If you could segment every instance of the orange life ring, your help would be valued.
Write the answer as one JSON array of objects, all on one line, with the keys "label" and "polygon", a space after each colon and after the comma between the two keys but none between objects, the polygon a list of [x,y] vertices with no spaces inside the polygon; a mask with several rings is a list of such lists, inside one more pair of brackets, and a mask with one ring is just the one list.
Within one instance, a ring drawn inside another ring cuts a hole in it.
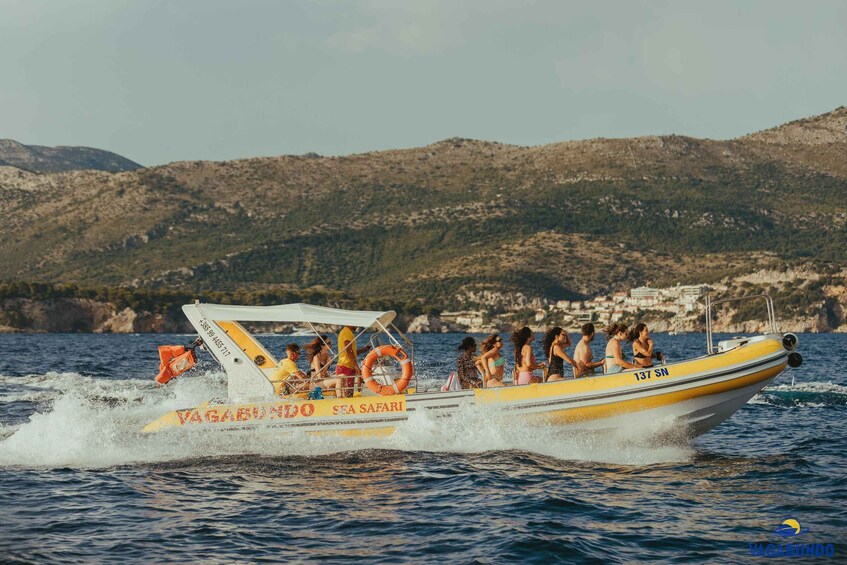
[{"label": "orange life ring", "polygon": [[[363,363],[362,370],[362,378],[370,390],[377,394],[386,396],[402,393],[408,386],[414,373],[413,366],[411,360],[402,348],[392,345],[385,345],[374,349],[367,355]],[[382,385],[373,378],[373,367],[377,359],[382,356],[389,356],[394,358],[401,364],[402,370],[401,377],[390,385]]]}]

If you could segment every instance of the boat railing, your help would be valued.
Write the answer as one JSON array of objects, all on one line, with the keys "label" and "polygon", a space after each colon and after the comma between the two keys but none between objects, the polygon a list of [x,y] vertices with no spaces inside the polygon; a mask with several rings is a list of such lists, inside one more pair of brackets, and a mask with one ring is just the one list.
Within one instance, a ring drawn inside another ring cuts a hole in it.
[{"label": "boat railing", "polygon": [[[363,384],[361,374],[348,376],[337,374],[330,370],[333,363],[337,363],[339,352],[334,352],[331,345],[311,323],[312,330],[330,350],[331,356],[325,365],[321,367],[319,373],[310,370],[308,382],[299,383],[297,388],[287,389],[287,395],[301,396],[308,393],[312,388],[326,379],[340,379],[340,383],[325,391],[322,386],[321,393],[330,396],[340,396],[351,397],[367,388]],[[372,350],[385,345],[393,345],[405,350],[414,365],[414,344],[393,324],[389,324],[388,328],[381,323],[377,322],[379,331],[374,331],[368,339],[368,347]],[[389,357],[381,357],[376,360],[373,367],[373,376],[379,384],[389,385],[400,376],[395,361]],[[415,375],[407,387],[413,389],[417,388],[417,376]],[[361,333],[355,335],[354,339],[361,337],[368,329],[364,329]]]},{"label": "boat railing", "polygon": [[706,312],[706,327],[707,353],[711,355],[716,352],[713,340],[712,317],[712,313],[714,306],[725,303],[746,301],[749,300],[762,299],[765,301],[770,329],[770,333],[774,334],[778,333],[774,306],[773,301],[769,295],[765,294],[759,294],[746,296],[726,298],[712,301],[710,294],[706,294],[705,300]]},{"label": "boat railing", "polygon": [[[414,346],[411,340],[401,331],[393,323],[389,324],[389,328],[387,328],[380,322],[376,322],[383,332],[375,333],[372,339],[380,340],[385,339],[390,344],[392,344],[404,350],[409,357],[413,367],[415,366],[415,355]],[[418,384],[417,373],[414,373],[408,387],[416,389]]]}]

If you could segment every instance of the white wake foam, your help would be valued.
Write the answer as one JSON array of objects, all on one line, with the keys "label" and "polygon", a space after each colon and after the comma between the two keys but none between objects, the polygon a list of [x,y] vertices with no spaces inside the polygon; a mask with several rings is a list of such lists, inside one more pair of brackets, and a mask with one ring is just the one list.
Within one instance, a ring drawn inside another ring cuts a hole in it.
[{"label": "white wake foam", "polygon": [[787,407],[818,408],[825,408],[834,404],[839,405],[847,403],[847,387],[829,382],[821,382],[814,381],[810,382],[777,385],[767,387],[748,401],[748,404]]},{"label": "white wake foam", "polygon": [[565,460],[579,460],[631,465],[645,465],[663,462],[688,461],[694,454],[693,449],[676,444],[668,445],[655,445],[651,441],[665,426],[657,426],[652,429],[636,426],[627,430],[617,430],[613,433],[597,433],[544,425],[528,425],[519,417],[494,414],[473,406],[467,406],[451,418],[439,418],[425,411],[416,411],[387,441],[391,448],[414,451],[458,452],[474,453],[499,450],[520,450]]},{"label": "white wake foam", "polygon": [[813,381],[808,382],[789,384],[783,384],[767,387],[763,392],[796,392],[803,393],[832,394],[847,395],[847,386],[838,385],[831,382],[819,382]]},{"label": "white wake foam", "polygon": [[761,393],[753,396],[746,404],[759,405],[773,405],[773,403],[769,401]]},{"label": "white wake foam", "polygon": [[521,450],[565,460],[580,460],[636,465],[689,460],[694,451],[686,447],[645,445],[640,439],[654,422],[637,426],[638,434],[616,436],[569,432],[558,427],[528,426],[515,417],[504,418],[469,405],[452,418],[438,418],[424,411],[417,411],[388,438],[353,438],[266,429],[239,432],[182,430],[148,435],[139,433],[143,425],[174,409],[195,406],[208,399],[225,397],[225,377],[219,372],[179,379],[159,389],[151,381],[96,379],[69,372],[14,378],[14,383],[26,389],[0,398],[3,403],[27,397],[48,403],[20,426],[6,426],[0,429],[0,466],[49,467],[99,467],[240,454],[258,454],[270,456],[320,456],[345,451],[367,449],[468,453],[498,450]]}]

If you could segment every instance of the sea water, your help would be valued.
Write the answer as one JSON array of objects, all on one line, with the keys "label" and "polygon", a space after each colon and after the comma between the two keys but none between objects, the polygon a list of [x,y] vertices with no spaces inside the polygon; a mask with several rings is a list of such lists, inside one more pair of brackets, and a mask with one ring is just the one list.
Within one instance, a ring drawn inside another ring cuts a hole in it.
[{"label": "sea water", "polygon": [[[694,441],[664,445],[645,440],[639,425],[616,436],[582,436],[555,428],[525,427],[518,418],[493,418],[469,409],[450,419],[434,419],[420,411],[388,438],[337,438],[279,431],[139,434],[140,427],[166,412],[225,395],[225,376],[205,353],[194,370],[163,387],[154,386],[158,344],[189,343],[191,336],[135,335],[0,335],[0,558],[5,561],[255,562],[260,561],[468,562],[557,561],[633,562],[650,560],[735,562],[750,559],[756,551],[796,544],[833,544],[834,559],[847,560],[847,555],[847,405],[847,335],[801,335],[799,349],[806,360],[799,369],[789,370],[719,427]],[[422,386],[439,386],[451,371],[462,335],[414,335],[416,367]],[[703,335],[659,335],[654,340],[673,362],[704,353]],[[773,532],[789,516],[805,529],[788,541]],[[309,339],[270,335],[261,339],[278,355],[289,341],[303,344]],[[604,346],[598,337],[594,351],[602,356]]]}]

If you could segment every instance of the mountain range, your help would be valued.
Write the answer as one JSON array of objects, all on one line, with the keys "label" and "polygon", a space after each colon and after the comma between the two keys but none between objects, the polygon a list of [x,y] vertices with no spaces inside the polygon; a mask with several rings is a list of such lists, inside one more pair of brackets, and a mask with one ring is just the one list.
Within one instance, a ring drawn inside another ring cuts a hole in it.
[{"label": "mountain range", "polygon": [[142,168],[141,165],[112,152],[88,147],[48,147],[33,145],[26,145],[10,139],[0,139],[0,166],[9,166],[36,173],[51,173],[78,170],[99,170],[113,172],[132,171]]},{"label": "mountain range", "polygon": [[676,135],[574,141],[531,147],[456,138],[417,148],[327,158],[314,154],[218,162],[192,161],[147,168],[102,151],[99,170],[67,170],[62,163],[85,161],[69,148],[61,148],[54,165],[44,148],[29,148],[36,157],[14,159],[9,140],[0,144],[0,280],[211,291],[317,288],[344,292],[363,306],[409,305],[461,308],[513,309],[536,298],[571,299],[647,284],[708,283],[757,271],[803,266],[837,279],[847,266],[847,107],[730,140],[699,139]]}]

